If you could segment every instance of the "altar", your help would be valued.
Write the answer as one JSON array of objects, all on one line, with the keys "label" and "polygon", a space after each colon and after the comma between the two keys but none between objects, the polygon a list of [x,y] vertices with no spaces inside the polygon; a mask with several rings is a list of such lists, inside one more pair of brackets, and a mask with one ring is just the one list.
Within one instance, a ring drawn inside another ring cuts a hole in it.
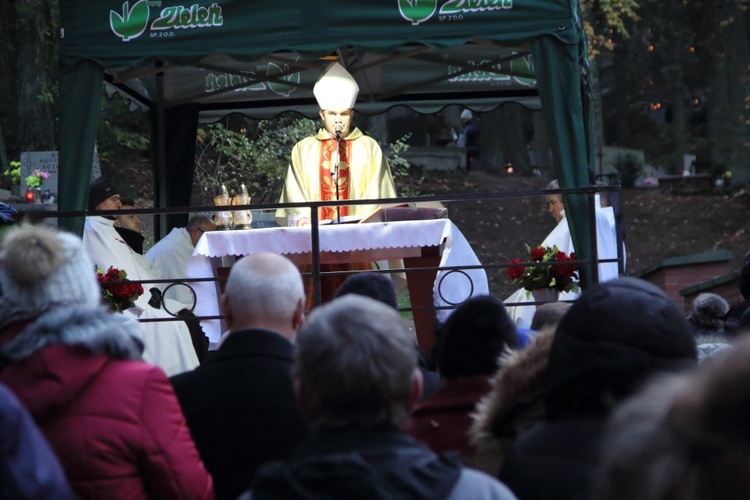
[{"label": "altar", "polygon": [[[435,322],[445,320],[454,307],[473,296],[489,294],[487,276],[481,265],[470,245],[457,227],[448,219],[332,225],[318,226],[320,263],[361,262],[403,259],[411,298],[418,341],[423,348],[428,349],[432,346]],[[204,233],[196,246],[187,266],[187,279],[218,277],[222,269],[230,267],[236,258],[254,253],[269,252],[285,256],[297,264],[312,264],[312,231],[310,226],[301,226],[210,232]],[[197,301],[195,312],[199,317],[219,315],[220,280],[190,282],[196,293]],[[210,342],[218,342],[226,327],[222,319],[205,319],[200,322]],[[425,291],[425,277],[429,286]]]}]

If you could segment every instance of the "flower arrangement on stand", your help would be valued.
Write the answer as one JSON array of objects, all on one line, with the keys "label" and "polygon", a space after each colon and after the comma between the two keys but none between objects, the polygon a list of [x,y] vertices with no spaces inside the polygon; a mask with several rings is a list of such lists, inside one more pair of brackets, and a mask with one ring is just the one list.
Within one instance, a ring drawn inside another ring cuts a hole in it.
[{"label": "flower arrangement on stand", "polygon": [[[527,292],[527,299],[535,290],[553,290],[558,293],[563,292],[578,292],[578,265],[565,262],[577,259],[574,252],[569,255],[559,250],[556,246],[531,248],[526,244],[528,258],[525,260],[520,258],[509,261],[510,266],[505,271],[514,284],[521,285]],[[526,262],[541,263],[551,263],[548,265],[520,266]]]},{"label": "flower arrangement on stand", "polygon": [[127,279],[127,273],[111,266],[105,274],[101,269],[97,269],[97,279],[102,289],[102,302],[114,310],[120,312],[135,306],[135,302],[144,292],[143,288],[140,284],[131,282]]},{"label": "flower arrangement on stand", "polygon": [[40,188],[44,183],[44,181],[50,177],[50,173],[39,169],[34,169],[31,174],[25,178],[27,186],[31,189],[36,189]]},{"label": "flower arrangement on stand", "polygon": [[41,188],[45,180],[50,177],[49,173],[42,170],[34,169],[31,174],[25,178],[28,189],[25,198],[31,203],[42,203],[42,196]]}]

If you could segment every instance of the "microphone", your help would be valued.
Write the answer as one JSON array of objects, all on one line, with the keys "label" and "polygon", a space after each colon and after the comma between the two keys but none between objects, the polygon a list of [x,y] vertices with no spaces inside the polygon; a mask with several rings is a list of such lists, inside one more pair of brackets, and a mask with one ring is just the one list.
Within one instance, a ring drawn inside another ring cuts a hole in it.
[{"label": "microphone", "polygon": [[336,123],[334,127],[336,137],[338,139],[343,131],[343,125],[340,123]]}]

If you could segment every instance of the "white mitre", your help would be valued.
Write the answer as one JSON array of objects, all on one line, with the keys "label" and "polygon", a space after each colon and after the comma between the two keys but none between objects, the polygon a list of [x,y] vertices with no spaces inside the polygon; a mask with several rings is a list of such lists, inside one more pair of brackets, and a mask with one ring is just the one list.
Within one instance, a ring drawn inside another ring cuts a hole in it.
[{"label": "white mitre", "polygon": [[321,110],[341,110],[354,108],[359,89],[357,83],[348,71],[339,62],[333,62],[326,69],[316,83],[313,89],[313,93]]}]

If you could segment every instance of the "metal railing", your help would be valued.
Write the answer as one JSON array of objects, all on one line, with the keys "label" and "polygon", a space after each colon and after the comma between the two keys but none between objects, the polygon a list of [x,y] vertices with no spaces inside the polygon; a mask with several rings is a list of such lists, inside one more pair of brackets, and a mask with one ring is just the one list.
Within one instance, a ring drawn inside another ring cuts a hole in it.
[{"label": "metal railing", "polygon": [[[313,303],[317,306],[321,301],[321,277],[325,275],[348,275],[362,271],[321,271],[320,254],[319,207],[436,202],[447,204],[462,202],[475,202],[530,197],[545,197],[551,195],[587,194],[590,219],[592,223],[590,228],[591,258],[565,261],[579,266],[591,264],[595,279],[597,266],[602,263],[618,263],[619,275],[624,274],[624,268],[621,191],[619,186],[597,186],[565,189],[546,189],[463,194],[450,194],[435,196],[418,196],[380,199],[325,201],[278,204],[256,204],[219,207],[214,205],[164,208],[150,208],[104,211],[36,211],[32,209],[19,213],[25,219],[55,219],[103,215],[112,216],[129,214],[161,216],[172,214],[207,213],[242,210],[262,211],[269,210],[303,208],[310,208],[312,272],[302,274],[313,278]],[[604,192],[610,192],[615,216],[617,238],[617,259],[598,259],[594,194]],[[532,266],[553,265],[553,263],[525,262],[513,264],[504,263],[458,266],[434,266],[413,268],[375,269],[370,272],[391,274],[416,271],[459,272],[472,269],[501,270],[514,266]],[[132,283],[149,284],[168,284],[212,281],[216,282],[225,281],[225,277],[214,276],[202,278],[145,280],[131,280]],[[456,306],[413,307],[401,308],[402,311],[438,310],[455,308]],[[156,318],[140,320],[146,322],[157,322],[183,320],[176,318]],[[507,306],[521,306],[534,305],[539,302],[506,303]],[[223,315],[213,316],[197,316],[199,320],[223,319]]]}]

